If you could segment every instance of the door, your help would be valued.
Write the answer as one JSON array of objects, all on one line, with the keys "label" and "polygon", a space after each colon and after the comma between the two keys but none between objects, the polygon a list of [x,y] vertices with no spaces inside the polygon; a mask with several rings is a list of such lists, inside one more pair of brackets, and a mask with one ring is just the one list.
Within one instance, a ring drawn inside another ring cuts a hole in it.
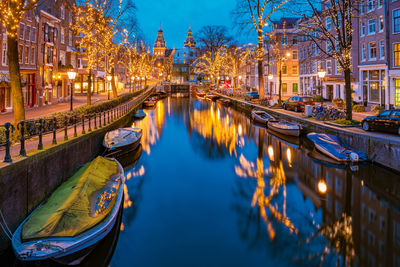
[{"label": "door", "polygon": [[331,100],[329,101],[333,100],[333,85],[327,85],[327,94],[328,100]]},{"label": "door", "polygon": [[5,96],[6,98],[5,86],[0,84],[0,112],[4,112],[5,110]]}]

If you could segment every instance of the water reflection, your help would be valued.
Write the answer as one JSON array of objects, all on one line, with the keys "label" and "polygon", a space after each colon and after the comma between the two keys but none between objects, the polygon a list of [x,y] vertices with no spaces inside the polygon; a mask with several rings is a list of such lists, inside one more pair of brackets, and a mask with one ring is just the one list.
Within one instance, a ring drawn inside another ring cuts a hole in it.
[{"label": "water reflection", "polygon": [[[143,121],[135,122],[134,126],[144,128],[142,146],[146,154],[132,167],[127,170],[127,181],[123,233],[127,241],[133,239],[132,250],[138,250],[142,245],[146,248],[135,253],[133,260],[143,264],[149,263],[160,264],[154,256],[176,265],[190,265],[194,260],[194,246],[205,255],[212,258],[214,265],[232,263],[254,265],[261,263],[308,266],[354,265],[361,266],[400,266],[400,193],[399,176],[377,166],[367,165],[355,169],[330,163],[310,148],[306,140],[295,138],[288,138],[253,125],[246,116],[230,108],[225,108],[214,103],[190,99],[167,99],[158,103],[155,109],[147,111],[148,115]],[[115,259],[116,265],[120,265],[123,252],[129,253],[121,247]],[[237,253],[233,255],[222,249],[225,245]],[[216,236],[225,230],[227,235],[217,240]],[[211,254],[210,250],[219,251],[220,255]],[[151,222],[159,217],[163,223]],[[223,209],[227,201],[229,208]],[[241,255],[242,263],[236,255]]]}]

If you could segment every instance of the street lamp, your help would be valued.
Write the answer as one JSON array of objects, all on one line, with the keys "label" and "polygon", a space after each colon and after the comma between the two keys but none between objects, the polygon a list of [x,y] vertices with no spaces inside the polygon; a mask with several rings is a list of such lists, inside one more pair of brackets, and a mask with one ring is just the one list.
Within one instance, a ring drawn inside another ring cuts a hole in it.
[{"label": "street lamp", "polygon": [[74,110],[73,109],[73,89],[75,82],[76,74],[78,74],[74,71],[68,71],[67,74],[71,84],[70,85],[70,111]]},{"label": "street lamp", "polygon": [[110,91],[111,83],[110,83],[112,79],[112,76],[111,75],[107,75],[107,78],[106,76],[108,83],[109,81],[109,87],[107,91],[108,93],[108,101],[110,98]]},{"label": "street lamp", "polygon": [[320,93],[322,99],[323,80],[324,79],[326,75],[326,71],[322,69],[318,71],[318,75],[320,79],[320,91],[321,89]]},{"label": "street lamp", "polygon": [[271,80],[273,79],[273,75],[271,74],[268,75],[269,82],[270,80],[269,85],[270,99],[271,101],[272,99],[272,87]]}]

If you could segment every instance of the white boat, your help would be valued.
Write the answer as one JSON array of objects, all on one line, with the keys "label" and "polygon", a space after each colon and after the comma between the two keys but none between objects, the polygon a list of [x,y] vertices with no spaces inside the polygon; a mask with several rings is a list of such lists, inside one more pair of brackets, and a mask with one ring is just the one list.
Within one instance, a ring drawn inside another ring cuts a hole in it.
[{"label": "white boat", "polygon": [[104,137],[103,146],[109,150],[107,151],[120,150],[128,151],[135,150],[139,145],[141,140],[142,134],[142,129],[136,128],[120,128],[113,131],[108,132]]},{"label": "white boat", "polygon": [[287,135],[292,136],[296,136],[296,137],[300,136],[301,130],[302,129],[300,125],[298,124],[290,123],[285,121],[281,121],[277,122],[270,121],[268,124],[268,129],[270,129],[276,132]]},{"label": "white boat", "polygon": [[[19,260],[32,262],[53,261],[64,264],[73,265],[78,265],[113,228],[122,210],[125,178],[123,168],[117,160],[99,157],[83,167],[73,176],[58,188],[47,200],[42,203],[22,222],[13,235],[12,240],[12,246],[16,256]],[[107,175],[100,171],[96,171],[100,165],[108,169]],[[65,225],[67,217],[75,217],[74,221],[69,221],[70,225]],[[91,194],[87,193],[88,183],[92,186],[91,190],[96,190]],[[94,186],[93,178],[100,182]],[[97,223],[95,216],[100,216]],[[90,203],[85,206],[80,203]],[[66,201],[59,203],[59,199]],[[106,187],[102,184],[106,181]],[[88,218],[93,221],[88,222]],[[103,177],[97,178],[103,174]],[[47,219],[43,220],[46,215]]]}]

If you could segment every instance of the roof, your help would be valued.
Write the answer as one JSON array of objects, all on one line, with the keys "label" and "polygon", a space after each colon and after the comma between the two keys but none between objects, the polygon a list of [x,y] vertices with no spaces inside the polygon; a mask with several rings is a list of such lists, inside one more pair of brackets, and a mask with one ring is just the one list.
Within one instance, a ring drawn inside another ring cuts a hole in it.
[{"label": "roof", "polygon": [[297,17],[289,17],[285,18],[281,18],[280,20],[276,21],[272,21],[272,22],[274,25],[275,29],[282,29],[295,28],[301,18]]},{"label": "roof", "polygon": [[166,49],[165,53],[165,57],[170,57],[174,51],[174,49]]}]

